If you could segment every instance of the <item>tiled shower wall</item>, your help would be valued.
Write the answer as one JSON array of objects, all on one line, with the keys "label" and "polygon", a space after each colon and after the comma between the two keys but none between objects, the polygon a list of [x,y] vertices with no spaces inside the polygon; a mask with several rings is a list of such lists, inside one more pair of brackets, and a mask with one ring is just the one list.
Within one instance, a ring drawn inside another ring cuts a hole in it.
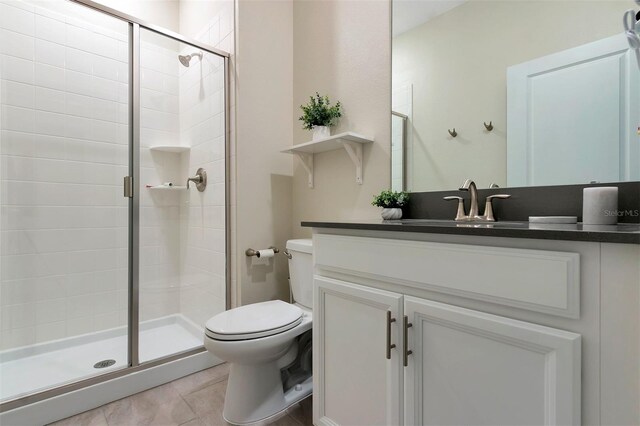
[{"label": "tiled shower wall", "polygon": [[[127,52],[127,25],[66,2],[49,2],[46,10],[22,1],[0,0],[0,26],[1,175],[0,322],[0,350],[126,325],[127,313],[127,201],[122,195],[122,177],[127,174],[128,75]],[[178,63],[179,43],[152,36],[146,37],[143,30],[141,48],[141,185],[171,181],[180,186],[200,166],[210,173],[206,192],[141,190],[140,309],[141,321],[181,312],[199,325],[224,308],[225,287],[224,146],[223,62],[207,54],[202,68],[194,61],[188,70]],[[233,10],[219,14],[203,32],[201,40],[227,50],[233,46]],[[149,150],[150,145],[192,145],[192,152],[179,155]],[[68,9],[52,11],[54,4]]]},{"label": "tiled shower wall", "polygon": [[[182,68],[180,78],[180,129],[182,142],[192,147],[191,155],[184,159],[186,169],[192,175],[200,166],[207,170],[209,183],[205,192],[189,191],[187,201],[181,209],[181,215],[184,219],[182,236],[183,269],[180,296],[180,311],[189,319],[202,327],[211,316],[225,310],[225,252],[225,160],[224,65],[222,59],[206,53],[201,66]],[[196,39],[227,52],[233,53],[234,41],[233,2],[220,2],[221,10],[200,33]]]},{"label": "tiled shower wall", "polygon": [[[140,69],[141,89],[140,97],[141,105],[140,129],[141,186],[154,185],[171,182],[177,185],[185,185],[186,171],[181,170],[180,154],[152,151],[148,148],[155,146],[180,144],[178,104],[179,100],[179,62],[177,57],[179,50],[179,43],[141,28],[141,44]],[[181,258],[180,253],[180,215],[181,196],[180,191],[166,191],[149,189],[142,187],[140,201],[140,320],[142,321],[178,313],[180,308],[179,299]]]},{"label": "tiled shower wall", "polygon": [[[128,107],[127,24],[107,19],[96,20],[96,15],[76,7],[60,13],[18,1],[0,2],[1,154],[1,200],[0,294],[1,312],[0,348],[5,349],[113,327],[124,322],[127,306],[127,201],[122,196],[122,176],[127,174],[128,155],[127,116]],[[51,5],[70,5],[53,1]]]}]

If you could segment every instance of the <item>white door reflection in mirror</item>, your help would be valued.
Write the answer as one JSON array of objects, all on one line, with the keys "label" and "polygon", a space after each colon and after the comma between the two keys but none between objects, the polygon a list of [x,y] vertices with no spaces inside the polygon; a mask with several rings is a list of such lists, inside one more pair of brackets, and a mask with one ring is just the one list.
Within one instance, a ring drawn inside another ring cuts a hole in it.
[{"label": "white door reflection in mirror", "polygon": [[640,162],[638,144],[640,137],[637,133],[640,99],[639,75],[632,51],[628,49],[625,35],[618,35],[510,67],[507,71],[507,111],[508,127],[507,150],[507,186],[522,186],[583,183],[588,182],[610,182],[640,179]]}]

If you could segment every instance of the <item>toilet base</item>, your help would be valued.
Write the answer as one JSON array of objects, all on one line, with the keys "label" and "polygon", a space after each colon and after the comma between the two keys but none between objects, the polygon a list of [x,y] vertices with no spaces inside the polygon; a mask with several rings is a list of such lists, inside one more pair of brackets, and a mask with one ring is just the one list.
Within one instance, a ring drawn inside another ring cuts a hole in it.
[{"label": "toilet base", "polygon": [[257,425],[266,424],[277,419],[285,414],[286,409],[310,395],[312,391],[312,377],[283,393],[280,369],[276,361],[268,364],[252,365],[231,364],[223,412],[223,417],[228,423],[236,425]]}]

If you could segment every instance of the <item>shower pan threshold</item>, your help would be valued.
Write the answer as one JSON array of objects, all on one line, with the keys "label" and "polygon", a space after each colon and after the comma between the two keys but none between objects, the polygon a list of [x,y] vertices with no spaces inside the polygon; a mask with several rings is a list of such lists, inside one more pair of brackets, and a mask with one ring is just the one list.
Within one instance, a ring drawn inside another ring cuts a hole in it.
[{"label": "shower pan threshold", "polygon": [[[9,350],[0,351],[0,402],[45,389],[126,367],[127,363],[127,326]],[[168,316],[146,321],[140,323],[139,346],[141,363],[202,346],[203,342],[203,330],[181,314],[174,314]],[[100,369],[93,366],[98,363],[112,360],[116,363],[104,362],[107,366]]]}]

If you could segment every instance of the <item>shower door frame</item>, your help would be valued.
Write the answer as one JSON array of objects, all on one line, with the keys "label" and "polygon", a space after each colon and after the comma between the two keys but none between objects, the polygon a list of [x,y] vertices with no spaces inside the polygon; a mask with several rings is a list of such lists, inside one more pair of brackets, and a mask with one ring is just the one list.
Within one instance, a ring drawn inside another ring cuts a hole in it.
[{"label": "shower door frame", "polygon": [[139,360],[139,244],[140,174],[140,32],[141,28],[193,46],[224,59],[224,86],[225,192],[225,299],[226,309],[231,308],[230,251],[230,187],[229,183],[230,171],[230,65],[230,55],[226,52],[175,32],[143,21],[132,16],[90,0],[65,0],[84,6],[126,22],[129,26],[129,177],[132,181],[132,193],[122,195],[129,198],[128,222],[128,342],[127,347],[128,365],[122,368],[8,400],[0,404],[0,413],[41,401],[143,370],[207,351],[203,346],[191,349],[142,363]]}]

